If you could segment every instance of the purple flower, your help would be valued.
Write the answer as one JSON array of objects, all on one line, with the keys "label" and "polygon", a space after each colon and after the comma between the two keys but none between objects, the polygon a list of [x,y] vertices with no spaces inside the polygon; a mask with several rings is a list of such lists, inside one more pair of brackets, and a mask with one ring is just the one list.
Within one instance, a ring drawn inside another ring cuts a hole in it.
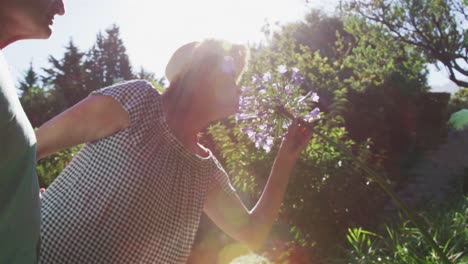
[{"label": "purple flower", "polygon": [[312,116],[317,117],[315,118],[320,118],[319,112],[320,114],[320,109],[317,107],[315,108],[311,111]]},{"label": "purple flower", "polygon": [[259,75],[255,74],[252,76],[252,82],[255,84],[261,84],[263,81],[261,77]]},{"label": "purple flower", "polygon": [[320,119],[320,109],[318,108],[314,108],[313,110],[308,113],[303,117],[305,121],[310,122],[317,119]]},{"label": "purple flower", "polygon": [[290,117],[300,117],[309,122],[320,118],[320,112],[319,108],[308,111],[319,99],[317,93],[311,91],[306,95],[301,97],[302,91],[300,87],[304,80],[304,78],[296,67],[288,69],[285,65],[279,65],[276,70],[279,74],[272,74],[272,72],[265,72],[263,75],[259,74],[253,74],[251,86],[242,87],[243,95],[239,103],[240,112],[235,116],[241,128],[241,132],[246,134],[249,139],[253,142],[256,148],[261,149],[267,152],[271,151],[273,144],[278,136],[283,137],[291,123]]},{"label": "purple flower", "polygon": [[239,101],[239,105],[241,109],[243,109],[249,107],[249,105],[253,103],[254,101],[252,97],[247,97],[241,96],[243,97],[240,97]]},{"label": "purple flower", "polygon": [[254,143],[255,141],[255,146],[256,148],[260,148],[264,146],[263,145],[266,139],[266,136],[262,134],[257,134],[255,137]]},{"label": "purple flower", "polygon": [[295,75],[294,73],[293,81],[295,86],[299,86],[302,85],[303,81],[304,81],[304,77],[298,73],[296,73]]},{"label": "purple flower", "polygon": [[285,92],[288,96],[292,95],[291,85],[287,84],[284,88]]},{"label": "purple flower", "polygon": [[303,83],[304,79],[302,75],[299,73],[299,69],[295,67],[292,68],[292,73],[291,78],[293,81],[295,86],[299,86]]},{"label": "purple flower", "polygon": [[277,69],[280,74],[283,74],[287,72],[287,68],[286,65],[279,65]]},{"label": "purple flower", "polygon": [[248,136],[250,140],[255,141],[256,133],[254,131],[250,130],[247,131],[247,136]]},{"label": "purple flower", "polygon": [[258,91],[266,89],[266,87],[262,84],[260,84],[256,87],[257,91]]},{"label": "purple flower", "polygon": [[270,81],[271,79],[271,73],[270,72],[266,72],[263,76],[263,81],[266,82]]},{"label": "purple flower", "polygon": [[312,93],[311,98],[310,96],[310,100],[313,102],[317,102],[316,103],[318,102],[320,97],[319,97],[317,93]]},{"label": "purple flower", "polygon": [[242,92],[246,92],[251,91],[252,87],[248,86],[242,86],[241,89]]},{"label": "purple flower", "polygon": [[263,146],[263,148],[267,153],[270,152],[273,145],[274,139],[272,136],[267,136],[267,137]]},{"label": "purple flower", "polygon": [[278,92],[279,91],[281,90],[281,85],[278,83],[276,83],[274,84]]}]

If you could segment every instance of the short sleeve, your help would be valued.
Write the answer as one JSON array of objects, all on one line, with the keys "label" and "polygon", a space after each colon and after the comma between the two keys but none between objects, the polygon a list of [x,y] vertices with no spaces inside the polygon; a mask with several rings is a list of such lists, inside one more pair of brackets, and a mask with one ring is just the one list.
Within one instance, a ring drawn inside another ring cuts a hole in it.
[{"label": "short sleeve", "polygon": [[234,195],[236,192],[235,188],[233,187],[231,183],[228,175],[220,163],[214,157],[215,165],[214,173],[212,173],[212,177],[210,180],[209,187],[209,191],[217,186],[221,188],[226,194],[230,195]]},{"label": "short sleeve", "polygon": [[120,103],[122,107],[129,115],[130,121],[130,125],[127,129],[129,136],[135,139],[135,143],[140,141],[144,136],[145,130],[146,132],[151,118],[152,104],[151,99],[155,96],[159,96],[159,92],[148,82],[144,80],[133,80],[129,81],[126,81],[107,87],[92,92],[91,95],[101,95],[110,96]]}]

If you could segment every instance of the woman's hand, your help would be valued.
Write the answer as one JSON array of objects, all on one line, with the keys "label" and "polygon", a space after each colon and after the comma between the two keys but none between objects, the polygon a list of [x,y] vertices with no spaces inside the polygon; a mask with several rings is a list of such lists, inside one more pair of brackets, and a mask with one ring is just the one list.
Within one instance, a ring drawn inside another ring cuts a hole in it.
[{"label": "woman's hand", "polygon": [[289,127],[286,135],[281,145],[279,152],[290,157],[294,158],[298,158],[303,149],[307,146],[312,137],[312,132],[308,127],[312,125],[296,118]]}]

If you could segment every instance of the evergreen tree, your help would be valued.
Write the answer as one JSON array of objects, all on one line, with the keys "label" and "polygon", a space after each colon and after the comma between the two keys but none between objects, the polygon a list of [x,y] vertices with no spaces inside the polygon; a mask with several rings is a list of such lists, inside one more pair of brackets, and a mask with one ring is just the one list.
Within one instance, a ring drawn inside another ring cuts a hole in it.
[{"label": "evergreen tree", "polygon": [[85,63],[87,72],[91,74],[90,82],[88,84],[89,88],[93,90],[111,85],[116,82],[136,78],[132,72],[132,68],[127,54],[126,49],[120,36],[120,30],[118,26],[114,25],[105,31],[105,35],[98,33],[96,38],[96,42],[87,54]]},{"label": "evergreen tree", "polygon": [[105,86],[105,68],[103,56],[104,44],[104,37],[100,31],[96,36],[96,42],[87,53],[84,65],[85,71],[89,74],[89,78],[87,84],[88,89],[95,90],[101,88]]},{"label": "evergreen tree", "polygon": [[85,72],[83,63],[84,57],[84,53],[79,51],[78,47],[75,46],[72,40],[70,40],[63,58],[59,60],[50,55],[49,60],[53,67],[43,70],[48,74],[43,78],[44,81],[51,90],[53,94],[53,104],[51,105],[56,113],[60,112],[75,104],[87,96],[89,92],[86,86],[86,81],[89,75]]},{"label": "evergreen tree", "polygon": [[22,93],[24,93],[31,89],[31,88],[36,86],[38,82],[39,77],[38,76],[34,70],[32,62],[31,61],[29,69],[26,72],[26,73],[25,77],[23,81],[20,81],[20,86],[19,88]]},{"label": "evergreen tree", "polygon": [[166,81],[164,77],[158,78],[156,76],[153,72],[150,72],[145,69],[142,67],[141,67],[139,72],[136,73],[135,77],[139,79],[143,79],[148,81],[154,84],[157,84],[154,86],[161,87],[165,87]]},{"label": "evergreen tree", "polygon": [[39,84],[39,76],[35,71],[31,62],[29,69],[25,73],[24,79],[19,82],[20,86],[19,88],[21,92],[20,100],[24,110],[33,127],[38,127],[49,119],[51,115],[49,104],[49,98],[47,93]]}]

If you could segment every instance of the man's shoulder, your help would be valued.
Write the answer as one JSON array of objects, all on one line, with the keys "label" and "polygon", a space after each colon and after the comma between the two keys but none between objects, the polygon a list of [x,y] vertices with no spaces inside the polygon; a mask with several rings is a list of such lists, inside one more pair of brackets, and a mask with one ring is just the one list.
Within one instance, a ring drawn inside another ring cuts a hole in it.
[{"label": "man's shoulder", "polygon": [[0,51],[0,123],[0,129],[3,122],[10,121],[14,116],[16,111],[22,108],[15,88],[14,83],[11,77],[10,71],[5,59]]},{"label": "man's shoulder", "polygon": [[36,144],[35,139],[34,131],[21,105],[12,79],[6,61],[0,52],[0,138],[2,149],[2,154],[0,156],[5,155],[10,155],[14,154],[8,150],[15,152],[22,151],[23,147],[31,147]]}]

